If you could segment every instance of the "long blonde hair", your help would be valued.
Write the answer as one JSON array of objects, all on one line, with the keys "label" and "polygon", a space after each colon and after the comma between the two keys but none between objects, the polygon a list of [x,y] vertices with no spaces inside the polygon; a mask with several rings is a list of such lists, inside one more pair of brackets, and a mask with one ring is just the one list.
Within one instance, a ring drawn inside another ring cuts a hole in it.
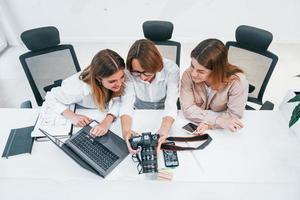
[{"label": "long blonde hair", "polygon": [[105,49],[100,51],[96,54],[92,60],[90,65],[80,74],[79,79],[91,86],[92,94],[93,99],[98,108],[102,111],[106,108],[109,101],[114,97],[122,95],[124,88],[124,83],[122,86],[120,91],[114,92],[104,87],[98,80],[104,78],[108,77],[114,74],[120,70],[125,70],[125,64],[123,59],[120,55],[113,51],[109,49]]}]

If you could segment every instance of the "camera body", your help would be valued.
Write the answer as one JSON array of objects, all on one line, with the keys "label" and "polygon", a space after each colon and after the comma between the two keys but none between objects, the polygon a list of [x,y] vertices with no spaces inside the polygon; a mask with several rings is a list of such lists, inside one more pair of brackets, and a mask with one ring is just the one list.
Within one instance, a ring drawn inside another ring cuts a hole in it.
[{"label": "camera body", "polygon": [[159,138],[159,134],[151,134],[151,132],[145,132],[147,133],[142,133],[142,135],[136,136],[132,136],[129,140],[131,147],[135,150],[141,147],[140,158],[138,154],[137,156],[138,160],[142,167],[142,173],[150,173],[157,172],[157,156],[156,147],[158,143]]}]

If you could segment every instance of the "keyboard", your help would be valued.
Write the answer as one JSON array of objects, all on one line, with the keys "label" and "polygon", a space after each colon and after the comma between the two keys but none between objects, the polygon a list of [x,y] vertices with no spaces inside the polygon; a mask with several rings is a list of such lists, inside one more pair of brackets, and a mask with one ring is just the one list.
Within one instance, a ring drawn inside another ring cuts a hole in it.
[{"label": "keyboard", "polygon": [[103,145],[95,140],[94,140],[87,134],[80,133],[75,138],[74,136],[70,142],[72,144],[82,151],[83,155],[84,154],[99,166],[105,171],[115,163],[119,158],[119,157]]}]

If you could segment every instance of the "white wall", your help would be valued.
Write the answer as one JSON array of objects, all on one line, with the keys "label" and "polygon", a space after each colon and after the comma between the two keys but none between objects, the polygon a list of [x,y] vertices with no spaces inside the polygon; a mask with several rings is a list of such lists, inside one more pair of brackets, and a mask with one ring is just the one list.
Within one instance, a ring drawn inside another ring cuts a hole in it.
[{"label": "white wall", "polygon": [[0,53],[5,49],[7,45],[6,38],[5,38],[3,33],[1,31],[1,27],[0,30]]},{"label": "white wall", "polygon": [[237,26],[241,24],[247,24],[266,29],[273,33],[275,42],[300,42],[300,28],[299,24],[300,16],[300,0],[224,0],[52,0],[48,1],[42,0],[0,0],[6,2],[9,14],[8,20],[15,21],[13,26],[17,36],[23,31],[31,28],[48,25],[54,25],[58,27],[60,31],[62,40],[67,41],[119,41],[117,42],[132,40],[143,37],[141,27],[143,21],[151,19],[168,20],[173,21],[175,28],[173,38],[182,42],[196,42],[208,37],[216,37],[225,41],[234,39],[234,31]]},{"label": "white wall", "polygon": [[6,39],[9,45],[18,45],[19,43],[19,33],[21,33],[22,32],[20,28],[21,28],[18,24],[18,20],[16,20],[11,13],[11,9],[8,6],[6,0],[0,0],[0,28]]}]

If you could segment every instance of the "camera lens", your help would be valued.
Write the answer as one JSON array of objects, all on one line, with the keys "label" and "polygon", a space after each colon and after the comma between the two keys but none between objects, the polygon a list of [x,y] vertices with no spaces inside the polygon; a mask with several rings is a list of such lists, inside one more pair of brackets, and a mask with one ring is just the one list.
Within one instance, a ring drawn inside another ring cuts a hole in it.
[{"label": "camera lens", "polygon": [[140,158],[139,163],[140,163],[142,167],[142,171],[138,173],[150,173],[157,172],[157,155],[156,148],[159,135],[155,134],[151,135],[151,131],[146,133],[142,133],[142,136],[136,136],[132,137],[129,141],[131,145],[134,149],[141,148],[140,154]]},{"label": "camera lens", "polygon": [[150,147],[146,147],[142,148],[141,155],[143,169],[143,173],[150,173],[157,172],[157,157],[156,150],[154,146],[148,146]]}]

